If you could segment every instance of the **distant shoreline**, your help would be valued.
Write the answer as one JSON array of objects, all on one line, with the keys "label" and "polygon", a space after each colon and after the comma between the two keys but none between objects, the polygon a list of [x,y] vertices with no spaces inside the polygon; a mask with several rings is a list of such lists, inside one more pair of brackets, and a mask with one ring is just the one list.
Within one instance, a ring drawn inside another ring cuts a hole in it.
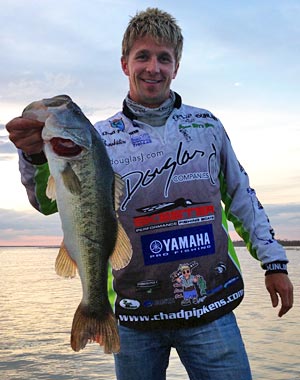
[{"label": "distant shoreline", "polygon": [[[15,245],[11,244],[13,245],[0,245],[0,248],[6,248],[10,247],[15,248],[19,247],[28,248],[55,248],[59,249],[61,247],[58,245]],[[300,240],[282,240],[279,239],[277,240],[282,246],[287,247],[300,247]],[[236,247],[244,247],[246,246],[244,242],[245,241],[239,240],[235,241],[233,241],[233,245]]]},{"label": "distant shoreline", "polygon": [[32,244],[34,245],[0,245],[0,248],[58,248],[59,250],[60,246],[58,245],[36,245]]},{"label": "distant shoreline", "polygon": [[[283,240],[277,239],[278,243],[285,247],[295,247],[300,246],[300,240]],[[246,246],[244,242],[245,241],[240,240],[238,241],[233,241],[233,245],[237,247],[242,247]]]}]

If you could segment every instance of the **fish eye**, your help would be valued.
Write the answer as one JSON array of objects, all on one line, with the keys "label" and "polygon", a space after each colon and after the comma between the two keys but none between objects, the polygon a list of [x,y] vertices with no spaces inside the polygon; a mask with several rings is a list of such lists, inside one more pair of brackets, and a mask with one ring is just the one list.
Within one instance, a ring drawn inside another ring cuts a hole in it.
[{"label": "fish eye", "polygon": [[71,110],[71,111],[77,115],[81,115],[82,113],[81,109],[80,108],[80,107],[73,103],[69,103],[67,106],[67,108]]}]

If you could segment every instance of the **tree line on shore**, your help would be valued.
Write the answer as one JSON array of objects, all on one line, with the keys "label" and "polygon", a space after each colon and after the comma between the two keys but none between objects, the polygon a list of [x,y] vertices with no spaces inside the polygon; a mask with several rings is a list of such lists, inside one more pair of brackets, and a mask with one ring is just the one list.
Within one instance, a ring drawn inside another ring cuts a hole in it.
[{"label": "tree line on shore", "polygon": [[[278,243],[282,245],[282,246],[289,247],[300,246],[300,240],[283,240],[277,239]],[[244,241],[240,240],[236,241],[233,241],[234,246],[239,247],[244,247],[245,245]]]}]

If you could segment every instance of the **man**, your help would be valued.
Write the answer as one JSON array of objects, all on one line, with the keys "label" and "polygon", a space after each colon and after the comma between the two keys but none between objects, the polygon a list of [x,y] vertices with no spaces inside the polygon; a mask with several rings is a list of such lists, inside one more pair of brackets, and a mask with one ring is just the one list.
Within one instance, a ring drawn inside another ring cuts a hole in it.
[{"label": "man", "polygon": [[[171,346],[175,347],[191,379],[234,380],[250,380],[251,376],[247,355],[232,311],[243,299],[243,283],[237,258],[227,231],[226,218],[231,220],[253,256],[259,260],[266,271],[265,282],[275,308],[281,298],[279,317],[283,316],[293,305],[293,289],[287,274],[287,258],[283,249],[274,238],[274,234],[264,211],[249,183],[247,174],[237,160],[221,122],[209,111],[183,104],[179,95],[169,89],[178,72],[183,42],[181,31],[172,15],[157,9],[148,8],[131,19],[123,37],[121,63],[123,72],[129,77],[129,92],[124,101],[122,110],[109,119],[95,124],[107,148],[114,170],[121,175],[126,185],[119,214],[120,219],[131,240],[134,252],[132,260],[126,268],[114,272],[114,289],[117,295],[115,309],[119,322],[121,350],[115,357],[117,379],[122,380],[165,380]],[[46,181],[43,171],[47,164],[42,148],[41,131],[43,124],[36,121],[17,118],[6,124],[11,139],[20,150],[20,168],[30,201],[37,209],[46,214],[54,211],[44,194],[35,190],[45,187]],[[196,268],[195,273],[202,282],[192,290],[197,303],[184,302],[186,288],[182,285],[183,267],[188,265],[191,271]],[[223,211],[221,201],[226,206]]]}]

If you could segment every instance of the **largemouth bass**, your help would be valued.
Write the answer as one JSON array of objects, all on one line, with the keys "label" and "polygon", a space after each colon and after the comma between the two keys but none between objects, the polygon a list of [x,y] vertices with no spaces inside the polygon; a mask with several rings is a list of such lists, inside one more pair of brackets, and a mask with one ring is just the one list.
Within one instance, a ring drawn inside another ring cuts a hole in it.
[{"label": "largemouth bass", "polygon": [[41,133],[44,144],[44,151],[48,161],[50,172],[46,194],[51,199],[56,201],[61,221],[64,238],[56,262],[56,272],[60,275],[66,277],[74,277],[77,268],[82,283],[82,299],[74,315],[71,333],[71,346],[74,351],[78,351],[86,346],[87,342],[96,342],[103,346],[105,353],[119,352],[120,346],[116,320],[109,302],[107,291],[108,260],[114,269],[121,269],[129,263],[132,253],[131,245],[128,237],[118,220],[116,211],[122,191],[122,179],[113,172],[106,150],[100,136],[78,106],[67,95],[62,95],[32,103],[24,109],[22,116],[26,118],[38,120],[46,123]]}]

